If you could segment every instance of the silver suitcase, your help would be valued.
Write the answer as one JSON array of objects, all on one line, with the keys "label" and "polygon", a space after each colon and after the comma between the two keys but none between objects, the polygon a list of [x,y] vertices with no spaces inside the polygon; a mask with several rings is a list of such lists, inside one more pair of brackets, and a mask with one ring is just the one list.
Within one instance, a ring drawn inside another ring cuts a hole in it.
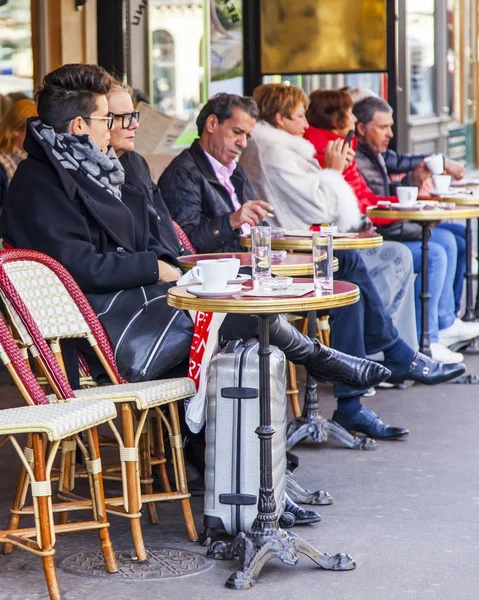
[{"label": "silver suitcase", "polygon": [[[255,431],[260,423],[259,398],[259,370],[258,341],[253,339],[245,343],[239,340],[232,341],[212,359],[209,369],[207,387],[206,454],[204,521],[205,528],[200,540],[205,546],[210,542],[214,530],[222,530],[232,535],[249,530],[257,513],[257,504],[260,481],[260,452],[259,439]],[[282,351],[272,345],[270,359],[270,376],[272,415],[272,425],[276,431],[272,439],[273,457],[273,476],[276,504],[281,514],[284,508],[286,459],[286,387],[285,372],[286,360]]]}]

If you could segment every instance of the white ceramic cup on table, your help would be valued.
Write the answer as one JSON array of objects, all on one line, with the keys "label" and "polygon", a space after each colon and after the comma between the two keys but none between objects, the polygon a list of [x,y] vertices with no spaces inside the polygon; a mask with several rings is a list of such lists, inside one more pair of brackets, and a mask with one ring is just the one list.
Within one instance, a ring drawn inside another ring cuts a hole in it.
[{"label": "white ceramic cup on table", "polygon": [[418,188],[414,186],[398,186],[396,189],[396,195],[399,201],[399,204],[403,206],[413,206],[417,200],[418,192]]},{"label": "white ceramic cup on table", "polygon": [[432,179],[433,181],[434,191],[438,194],[444,194],[448,192],[451,183],[451,179],[452,179],[450,175],[433,175]]},{"label": "white ceramic cup on table", "polygon": [[441,175],[444,171],[444,156],[441,154],[434,154],[429,156],[424,159],[424,163],[430,172],[434,175]]},{"label": "white ceramic cup on table", "polygon": [[201,283],[204,292],[221,292],[226,290],[228,280],[230,279],[231,268],[229,262],[222,262],[216,258],[211,260],[202,260],[198,261],[191,271],[194,278]]},{"label": "white ceramic cup on table", "polygon": [[240,267],[241,262],[240,259],[236,258],[221,258],[217,260],[219,261],[217,262],[228,264],[230,269],[230,274],[229,279],[230,281],[235,280],[238,274]]}]

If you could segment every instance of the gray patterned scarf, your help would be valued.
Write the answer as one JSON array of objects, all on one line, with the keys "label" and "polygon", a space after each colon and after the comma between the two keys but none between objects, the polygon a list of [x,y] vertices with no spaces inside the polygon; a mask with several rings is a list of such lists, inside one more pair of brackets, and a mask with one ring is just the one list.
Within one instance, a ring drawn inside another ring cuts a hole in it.
[{"label": "gray patterned scarf", "polygon": [[36,119],[31,124],[32,131],[40,141],[47,144],[52,150],[54,156],[65,169],[80,172],[101,187],[105,189],[121,201],[121,187],[125,179],[124,170],[113,149],[109,148],[108,153],[104,154],[88,135],[76,135],[65,133],[56,133],[53,128]]}]

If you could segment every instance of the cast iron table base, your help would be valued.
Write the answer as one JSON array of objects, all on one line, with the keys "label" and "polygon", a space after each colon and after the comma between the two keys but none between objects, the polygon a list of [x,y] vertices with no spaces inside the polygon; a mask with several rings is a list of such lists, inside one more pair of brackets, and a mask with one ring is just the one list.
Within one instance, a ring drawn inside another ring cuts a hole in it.
[{"label": "cast iron table base", "polygon": [[350,570],[355,568],[356,564],[350,556],[345,554],[337,554],[333,556],[318,551],[313,546],[296,535],[279,529],[277,508],[275,503],[272,470],[272,438],[275,431],[271,424],[270,372],[269,324],[270,315],[259,315],[259,382],[260,424],[256,431],[260,441],[260,484],[258,502],[258,513],[250,531],[246,533],[240,532],[232,543],[218,542],[213,543],[208,551],[208,556],[215,559],[228,560],[236,557],[240,558],[240,569],[231,575],[226,582],[226,588],[240,590],[252,588],[263,566],[271,559],[276,558],[286,564],[294,566],[298,561],[298,553],[306,556],[322,568],[330,570]]},{"label": "cast iron table base", "polygon": [[[465,313],[463,317],[463,321],[472,321],[476,319],[477,308],[479,300],[479,286],[478,289],[478,294],[476,300],[476,312],[474,308],[473,291],[472,253],[472,239],[473,235],[472,228],[472,219],[466,219],[466,270],[465,274],[466,284],[466,304]],[[478,220],[478,233],[479,231],[479,218]],[[479,261],[479,254],[478,259]]]},{"label": "cast iron table base", "polygon": [[[328,421],[321,416],[317,395],[317,382],[308,374],[305,389],[305,398],[303,408],[302,415],[298,418],[289,423],[287,430],[287,450],[289,450],[301,441],[310,437],[315,442],[319,444],[328,440],[328,436],[335,438],[349,448],[360,450],[374,450],[377,446],[375,440],[366,437],[362,438],[352,435],[337,423],[331,420]],[[313,310],[308,313],[308,334],[311,339],[314,339],[316,334],[316,314]]]},{"label": "cast iron table base", "polygon": [[420,295],[422,311],[421,316],[421,326],[420,347],[420,351],[431,358],[430,341],[429,318],[429,304],[431,297],[429,290],[429,240],[431,236],[430,223],[426,222],[422,222],[422,262],[421,285],[421,291]]}]

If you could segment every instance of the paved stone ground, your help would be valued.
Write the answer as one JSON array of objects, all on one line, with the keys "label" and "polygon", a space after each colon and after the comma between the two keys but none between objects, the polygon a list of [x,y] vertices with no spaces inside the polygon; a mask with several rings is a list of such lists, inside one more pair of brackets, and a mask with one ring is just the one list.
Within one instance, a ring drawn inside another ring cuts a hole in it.
[{"label": "paved stone ground", "polygon": [[[233,563],[211,562],[208,570],[188,577],[151,581],[125,580],[116,575],[106,575],[101,579],[78,576],[57,569],[64,600],[112,598],[120,600],[171,598],[176,600],[243,597],[282,600],[300,596],[302,600],[397,600],[401,599],[466,600],[477,598],[479,582],[479,452],[477,425],[479,414],[479,386],[443,385],[435,388],[415,386],[409,391],[380,391],[366,402],[387,422],[408,426],[412,434],[407,442],[380,443],[377,451],[362,453],[341,448],[333,440],[320,447],[306,443],[295,450],[302,461],[295,478],[311,489],[324,488],[333,495],[334,505],[320,508],[323,522],[294,530],[319,548],[330,553],[348,552],[357,560],[358,568],[351,572],[327,572],[316,568],[304,557],[296,569],[274,562],[265,567],[254,589],[243,593],[226,590],[222,585],[234,567]],[[17,550],[9,556],[0,555],[0,599],[5,600],[42,600],[47,598],[40,559]],[[177,503],[159,504],[160,526],[151,526],[144,521],[145,540],[148,547],[182,549],[205,556],[205,549],[188,541]],[[0,513],[5,524],[18,466],[10,449],[2,448],[0,457]],[[96,532],[59,537],[57,541],[57,562],[74,553],[98,549]],[[111,535],[116,550],[132,549],[127,521],[112,517]],[[2,384],[0,391],[3,406],[22,405],[14,388]],[[324,387],[322,404],[325,417],[332,414],[334,403],[328,387]],[[193,504],[198,530],[201,526],[202,499],[194,497]],[[468,370],[479,373],[479,357],[467,357]],[[0,383],[7,382],[4,373]]]}]

